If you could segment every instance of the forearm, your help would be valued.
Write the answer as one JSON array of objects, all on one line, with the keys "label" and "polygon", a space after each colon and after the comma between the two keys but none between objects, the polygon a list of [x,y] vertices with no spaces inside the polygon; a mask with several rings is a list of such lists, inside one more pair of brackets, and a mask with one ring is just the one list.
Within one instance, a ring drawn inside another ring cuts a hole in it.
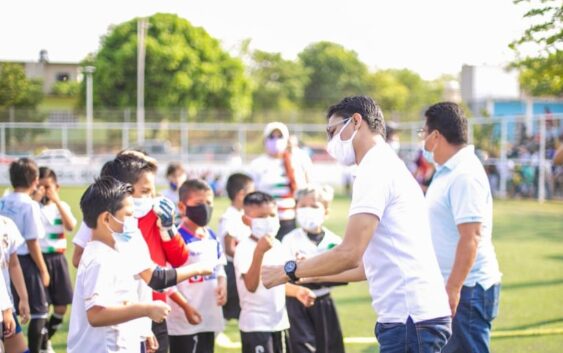
[{"label": "forearm", "polygon": [[460,290],[475,261],[479,241],[477,237],[461,237],[457,245],[456,254],[452,270],[447,282],[447,287]]},{"label": "forearm", "polygon": [[341,273],[358,267],[361,261],[361,257],[356,254],[356,250],[352,248],[339,245],[332,250],[314,257],[301,261],[297,267],[296,276],[299,278],[316,277],[337,275]]},{"label": "forearm", "polygon": [[64,227],[66,231],[71,232],[74,228],[76,225],[76,219],[70,214],[69,210],[64,207],[63,207],[61,202],[57,202],[56,205],[61,216],[61,219]]},{"label": "forearm", "polygon": [[28,294],[23,275],[23,273],[16,256],[17,264],[11,259],[9,268],[10,278],[12,282],[17,294],[21,301],[28,301]]},{"label": "forearm", "polygon": [[364,270],[363,263],[355,268],[354,268],[335,275],[325,276],[310,278],[305,278],[303,283],[341,283],[358,282],[366,280],[365,270]]},{"label": "forearm", "polygon": [[263,258],[263,254],[255,251],[251,265],[247,273],[243,277],[244,282],[247,290],[253,293],[256,291],[260,282],[260,272]]},{"label": "forearm", "polygon": [[184,296],[178,291],[175,291],[169,295],[169,298],[175,303],[182,308],[185,309],[190,306],[189,305],[189,304]]},{"label": "forearm", "polygon": [[40,247],[39,242],[36,238],[32,240],[27,240],[26,242],[29,252],[30,255],[32,259],[36,265],[40,273],[44,273],[47,272],[47,268]]},{"label": "forearm", "polygon": [[297,297],[299,290],[303,287],[290,283],[286,283],[285,286],[285,292],[286,296],[295,298],[296,297]]},{"label": "forearm", "polygon": [[87,311],[88,322],[94,327],[110,326],[119,324],[143,317],[148,316],[148,305],[141,303],[137,303],[128,305],[109,307],[103,307],[95,306]]},{"label": "forearm", "polygon": [[236,246],[236,239],[227,234],[226,236],[225,234],[224,242],[225,254],[230,257],[234,257],[235,250]]},{"label": "forearm", "polygon": [[202,263],[194,263],[196,264],[192,264],[176,268],[177,278],[177,283],[183,282],[184,281],[192,277],[197,276],[204,275],[204,268],[206,265]]},{"label": "forearm", "polygon": [[74,249],[72,257],[72,263],[75,268],[78,268],[82,254],[83,254],[84,248],[78,245],[74,244]]},{"label": "forearm", "polygon": [[167,262],[171,264],[173,268],[181,266],[187,262],[189,254],[188,250],[183,239],[178,233],[168,241],[161,240],[161,244],[164,251]]}]

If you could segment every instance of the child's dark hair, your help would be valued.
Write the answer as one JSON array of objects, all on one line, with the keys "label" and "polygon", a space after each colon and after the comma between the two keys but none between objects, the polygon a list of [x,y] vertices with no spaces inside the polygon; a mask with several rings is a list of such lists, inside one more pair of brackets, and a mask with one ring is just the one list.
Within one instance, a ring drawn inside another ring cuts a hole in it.
[{"label": "child's dark hair", "polygon": [[249,205],[257,206],[261,206],[265,204],[275,204],[275,202],[274,198],[270,195],[266,193],[260,191],[257,191],[250,193],[245,196],[243,203],[244,206],[251,206]]},{"label": "child's dark hair", "polygon": [[245,174],[241,173],[236,173],[231,175],[230,175],[227,181],[226,186],[226,190],[229,198],[232,202],[236,196],[240,191],[245,189],[249,184],[253,182],[252,178]]},{"label": "child's dark hair", "polygon": [[51,169],[48,167],[43,166],[39,168],[39,179],[43,179],[50,178],[56,183],[58,182],[57,179],[56,173]]},{"label": "child's dark hair", "polygon": [[198,179],[189,179],[182,184],[179,190],[179,200],[184,201],[188,198],[190,193],[194,191],[212,191],[211,187],[204,180]]},{"label": "child's dark hair", "polygon": [[100,214],[107,211],[113,215],[122,208],[124,199],[132,194],[133,190],[131,184],[124,183],[110,176],[103,176],[95,180],[95,182],[88,187],[82,196],[80,202],[80,207],[83,214],[83,219],[86,225],[94,230],[97,226],[97,220]]},{"label": "child's dark hair", "polygon": [[11,163],[9,168],[10,180],[12,187],[15,188],[21,187],[24,188],[29,188],[38,177],[39,175],[39,170],[37,164],[33,160],[24,157],[17,160]]},{"label": "child's dark hair", "polygon": [[143,158],[136,154],[119,154],[114,160],[105,163],[101,171],[100,176],[111,176],[124,183],[134,184],[139,180],[143,173],[149,172],[152,173],[157,173],[157,165],[151,158]]},{"label": "child's dark hair", "polygon": [[178,171],[185,171],[181,163],[177,162],[171,162],[168,166],[166,172],[166,177],[168,177],[175,174]]}]

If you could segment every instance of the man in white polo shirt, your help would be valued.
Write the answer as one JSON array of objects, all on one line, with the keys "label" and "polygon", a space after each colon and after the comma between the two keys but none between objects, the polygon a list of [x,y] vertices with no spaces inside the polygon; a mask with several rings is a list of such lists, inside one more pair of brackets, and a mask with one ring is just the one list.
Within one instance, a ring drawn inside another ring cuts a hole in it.
[{"label": "man in white polo shirt", "polygon": [[369,97],[357,96],[345,98],[339,103],[329,108],[327,132],[330,140],[327,149],[332,156],[344,165],[358,164],[348,222],[342,243],[324,254],[299,262],[289,261],[283,266],[262,267],[262,282],[268,287],[302,278],[327,276],[328,281],[358,281],[367,279],[372,299],[372,305],[378,316],[375,332],[383,353],[406,352],[440,352],[451,333],[451,313],[448,305],[447,296],[432,245],[426,205],[422,191],[404,164],[384,139],[385,133],[384,118],[378,105]]},{"label": "man in white polo shirt", "polygon": [[430,107],[426,112],[426,126],[419,132],[424,139],[424,150],[428,160],[433,159],[438,166],[426,195],[429,212],[433,242],[438,260],[446,285],[451,309],[454,314],[452,336],[443,352],[466,352],[478,353],[489,352],[490,333],[492,320],[496,317],[498,310],[501,274],[492,242],[492,211],[493,201],[487,176],[481,163],[474,152],[474,146],[467,144],[467,122],[461,109],[456,103],[439,103]]}]

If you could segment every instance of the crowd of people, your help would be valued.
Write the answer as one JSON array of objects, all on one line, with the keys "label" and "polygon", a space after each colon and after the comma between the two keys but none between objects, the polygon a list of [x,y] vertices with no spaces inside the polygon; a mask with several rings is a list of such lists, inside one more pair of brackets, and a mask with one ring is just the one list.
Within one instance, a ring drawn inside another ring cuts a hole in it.
[{"label": "crowd of people", "polygon": [[[67,342],[67,352],[172,352],[213,353],[217,335],[224,330],[226,320],[238,320],[243,353],[345,353],[343,336],[330,288],[367,279],[378,320],[375,331],[382,352],[456,352],[488,352],[490,326],[497,313],[501,276],[491,240],[492,198],[484,170],[467,140],[467,123],[460,108],[452,103],[438,103],[427,110],[425,128],[420,132],[427,160],[433,159],[438,166],[424,198],[422,189],[385,137],[385,123],[380,108],[370,97],[348,97],[327,110],[328,153],[344,166],[357,165],[346,233],[336,234],[324,225],[335,193],[331,187],[314,183],[310,176],[310,160],[291,144],[287,126],[277,122],[266,125],[263,135],[265,153],[252,162],[248,170],[230,175],[224,188],[231,203],[214,231],[209,225],[213,213],[215,191],[208,181],[188,176],[181,163],[171,163],[166,170],[169,187],[159,195],[154,184],[159,162],[139,150],[124,150],[102,166],[100,174],[79,199],[82,222],[73,240],[72,265],[78,268],[73,287],[66,260],[67,242],[65,235],[78,225],[68,204],[60,199],[56,173],[24,157],[10,164],[11,193],[0,200],[0,224],[2,228],[0,306],[5,350],[10,353],[54,351],[49,342],[60,327],[68,305],[72,304]],[[19,323],[29,323],[26,341]]]}]

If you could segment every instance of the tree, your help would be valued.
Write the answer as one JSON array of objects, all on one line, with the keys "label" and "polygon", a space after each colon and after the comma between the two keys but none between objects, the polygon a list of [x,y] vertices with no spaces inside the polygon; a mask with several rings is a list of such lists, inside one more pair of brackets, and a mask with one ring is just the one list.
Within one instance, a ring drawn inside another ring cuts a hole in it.
[{"label": "tree", "polygon": [[254,111],[273,110],[283,111],[296,110],[300,105],[308,79],[307,71],[300,62],[292,61],[283,59],[280,53],[273,53],[257,50],[251,54],[250,75],[254,85],[253,99],[254,107]]},{"label": "tree", "polygon": [[511,66],[520,69],[520,82],[522,89],[535,96],[563,96],[563,7],[560,0],[514,0],[514,4],[527,4],[530,8],[523,16],[530,24],[521,37],[510,43],[509,47],[515,51],[517,55],[516,59]]},{"label": "tree", "polygon": [[0,64],[0,108],[18,107],[35,108],[42,99],[43,97],[41,80],[31,80],[27,79],[23,66],[21,64],[11,63]]},{"label": "tree", "polygon": [[[210,36],[204,29],[192,26],[188,21],[172,14],[156,14],[148,18],[149,27],[146,38],[145,89],[145,104],[146,108],[185,108],[192,113],[211,109],[224,110],[237,116],[243,115],[249,112],[251,105],[251,93],[249,80],[245,77],[243,63],[238,59],[232,57],[221,48],[219,41]],[[132,107],[136,105],[137,80],[137,18],[111,28],[106,36],[102,37],[100,50],[95,54],[83,62],[97,67],[94,76],[94,105],[106,107]],[[84,98],[85,84],[83,82],[81,98],[83,104]],[[149,115],[146,120],[151,120]]]},{"label": "tree", "polygon": [[305,88],[303,103],[304,108],[318,108],[325,109],[330,105],[336,103],[346,96],[364,94],[367,86],[367,82],[368,70],[366,65],[360,61],[357,55],[354,51],[348,50],[338,44],[322,41],[310,45],[303,50],[299,55],[299,59],[303,65],[309,72],[309,82]]}]

